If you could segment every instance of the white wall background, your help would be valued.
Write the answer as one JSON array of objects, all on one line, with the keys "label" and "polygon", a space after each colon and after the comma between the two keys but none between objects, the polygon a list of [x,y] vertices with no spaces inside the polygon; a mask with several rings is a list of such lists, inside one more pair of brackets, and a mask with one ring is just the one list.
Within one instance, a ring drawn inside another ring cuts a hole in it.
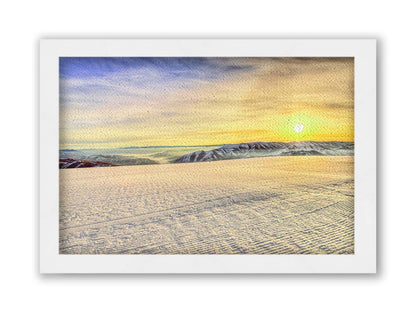
[{"label": "white wall background", "polygon": [[[244,310],[261,311],[271,310],[294,311],[341,311],[388,310],[408,311],[414,308],[415,256],[415,234],[416,206],[412,200],[416,190],[415,173],[415,58],[416,52],[414,8],[411,1],[295,1],[226,1],[222,0],[200,1],[111,1],[97,0],[39,1],[3,1],[0,5],[0,81],[1,172],[2,180],[0,213],[1,291],[0,308],[4,311],[122,311],[126,309],[155,311],[159,310],[188,311]],[[379,42],[379,112],[379,274],[374,276],[131,276],[42,276],[38,275],[38,168],[38,39],[46,37],[70,38],[115,37],[192,37],[333,38],[377,38]]]}]

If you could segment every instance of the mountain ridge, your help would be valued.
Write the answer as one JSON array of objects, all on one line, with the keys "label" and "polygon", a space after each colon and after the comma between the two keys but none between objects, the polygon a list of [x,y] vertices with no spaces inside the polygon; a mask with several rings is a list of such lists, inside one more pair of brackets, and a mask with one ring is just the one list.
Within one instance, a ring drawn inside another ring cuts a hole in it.
[{"label": "mountain ridge", "polygon": [[226,144],[219,148],[206,151],[202,150],[197,151],[181,156],[173,162],[177,163],[200,162],[234,159],[258,157],[285,156],[354,156],[354,142],[330,141],[296,141],[294,142],[255,142],[235,144]]}]

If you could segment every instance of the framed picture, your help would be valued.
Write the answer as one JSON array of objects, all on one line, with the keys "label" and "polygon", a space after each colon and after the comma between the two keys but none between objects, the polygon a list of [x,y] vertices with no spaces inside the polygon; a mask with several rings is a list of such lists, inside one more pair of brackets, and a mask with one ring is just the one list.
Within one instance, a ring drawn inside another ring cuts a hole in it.
[{"label": "framed picture", "polygon": [[376,273],[376,40],[84,40],[45,40],[40,44],[40,273]]}]

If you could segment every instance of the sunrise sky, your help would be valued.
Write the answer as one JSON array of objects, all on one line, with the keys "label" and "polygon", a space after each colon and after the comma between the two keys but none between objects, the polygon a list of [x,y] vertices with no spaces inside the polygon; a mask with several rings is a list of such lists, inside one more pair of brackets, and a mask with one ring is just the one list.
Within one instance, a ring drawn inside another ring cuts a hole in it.
[{"label": "sunrise sky", "polygon": [[[280,142],[312,140],[317,141],[354,141],[354,58],[152,58],[60,57],[60,149],[105,148],[132,146],[199,145],[222,144],[260,141]],[[304,129],[300,132],[294,131],[295,125],[302,125]]]}]

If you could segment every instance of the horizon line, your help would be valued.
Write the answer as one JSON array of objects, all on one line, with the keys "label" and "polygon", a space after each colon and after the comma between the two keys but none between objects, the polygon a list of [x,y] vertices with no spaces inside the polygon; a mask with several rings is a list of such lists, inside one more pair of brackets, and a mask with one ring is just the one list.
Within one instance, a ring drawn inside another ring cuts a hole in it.
[{"label": "horizon line", "polygon": [[323,141],[306,140],[302,141],[289,141],[285,142],[281,141],[254,141],[250,142],[228,143],[212,144],[190,145],[164,145],[142,146],[126,146],[120,147],[98,148],[77,148],[79,149],[71,148],[64,148],[58,150],[60,151],[64,151],[77,150],[100,149],[123,149],[146,148],[157,148],[180,147],[201,147],[214,146],[233,145],[249,143],[286,143],[313,142],[317,143],[328,142],[336,142],[349,143],[353,143],[356,141],[339,141],[335,140]]}]

